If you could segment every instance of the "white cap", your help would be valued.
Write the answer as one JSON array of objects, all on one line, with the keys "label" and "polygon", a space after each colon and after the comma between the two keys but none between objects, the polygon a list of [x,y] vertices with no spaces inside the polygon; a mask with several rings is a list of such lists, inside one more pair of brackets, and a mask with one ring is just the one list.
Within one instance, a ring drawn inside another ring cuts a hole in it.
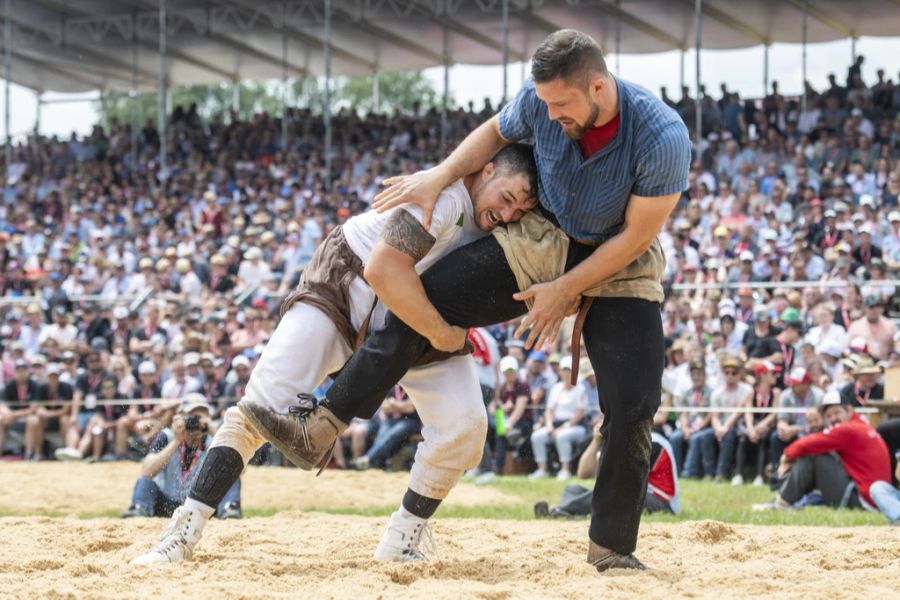
[{"label": "white cap", "polygon": [[825,394],[821,403],[822,407],[833,405],[841,405],[841,397],[839,392],[835,390],[831,390]]},{"label": "white cap", "polygon": [[753,261],[754,257],[754,255],[751,251],[747,250],[745,250],[740,253],[739,258],[740,261]]},{"label": "white cap", "polygon": [[183,361],[185,366],[195,366],[199,364],[199,354],[195,352],[189,352],[184,355]]},{"label": "white cap", "polygon": [[864,194],[859,197],[859,206],[875,206],[875,200],[872,196],[872,194]]},{"label": "white cap", "polygon": [[113,310],[113,315],[116,320],[123,320],[127,318],[129,314],[128,308],[120,305],[121,306],[116,306]]},{"label": "white cap", "polygon": [[816,349],[816,353],[829,355],[835,358],[839,358],[842,356],[843,352],[842,344],[833,339],[825,339]]},{"label": "white cap", "polygon": [[719,318],[730,317],[735,320],[736,314],[736,309],[732,306],[727,306],[719,308]]},{"label": "white cap", "polygon": [[565,369],[572,370],[572,357],[567,355],[560,360],[559,366],[560,370]]},{"label": "white cap", "polygon": [[144,361],[139,364],[138,369],[139,375],[147,374],[151,374],[151,375],[156,373],[156,365],[151,361]]},{"label": "white cap", "polygon": [[198,408],[202,408],[206,410],[208,414],[212,414],[212,407],[206,400],[205,396],[197,392],[192,392],[182,398],[182,403],[179,411],[183,413],[188,413]]},{"label": "white cap", "polygon": [[499,365],[499,369],[501,372],[514,371],[518,371],[519,367],[518,361],[515,357],[511,356],[504,356],[500,361]]},{"label": "white cap", "polygon": [[236,368],[239,366],[243,366],[249,368],[250,364],[249,359],[243,355],[239,355],[234,357],[231,363],[232,368]]}]

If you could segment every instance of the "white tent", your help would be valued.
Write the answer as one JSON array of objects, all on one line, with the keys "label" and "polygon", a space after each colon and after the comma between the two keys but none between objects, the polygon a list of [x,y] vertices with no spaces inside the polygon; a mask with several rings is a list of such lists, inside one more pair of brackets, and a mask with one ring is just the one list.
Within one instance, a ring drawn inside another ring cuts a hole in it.
[{"label": "white tent", "polygon": [[[330,16],[332,74],[364,74],[382,70],[417,69],[444,64],[501,64],[504,56],[504,6],[508,11],[508,60],[525,60],[549,31],[572,26],[592,34],[608,52],[647,53],[694,47],[695,0],[330,0],[167,0],[165,77],[167,85],[275,78],[325,74],[326,16]],[[10,2],[2,34],[11,40],[11,81],[39,91],[75,92],[103,89],[157,89],[160,43],[160,0],[2,0]],[[863,36],[895,36],[900,34],[900,0],[702,0],[702,48],[723,49],[802,40],[803,11],[808,13],[807,41],[814,42]]]}]

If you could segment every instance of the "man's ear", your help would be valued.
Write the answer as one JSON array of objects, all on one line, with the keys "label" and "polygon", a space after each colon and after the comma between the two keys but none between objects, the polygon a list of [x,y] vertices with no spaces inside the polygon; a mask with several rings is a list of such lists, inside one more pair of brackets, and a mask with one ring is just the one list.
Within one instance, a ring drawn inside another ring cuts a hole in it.
[{"label": "man's ear", "polygon": [[493,177],[495,171],[495,167],[493,163],[489,161],[483,168],[481,173],[481,177],[483,181],[487,181]]}]

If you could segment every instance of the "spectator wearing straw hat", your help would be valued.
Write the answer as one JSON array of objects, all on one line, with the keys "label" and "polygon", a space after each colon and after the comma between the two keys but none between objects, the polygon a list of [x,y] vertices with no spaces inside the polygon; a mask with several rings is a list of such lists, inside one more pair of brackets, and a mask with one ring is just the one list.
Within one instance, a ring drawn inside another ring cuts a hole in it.
[{"label": "spectator wearing straw hat", "polygon": [[192,303],[198,303],[202,296],[203,285],[196,273],[190,259],[185,257],[177,259],[174,267],[179,275],[178,285],[180,293],[186,300]]},{"label": "spectator wearing straw hat", "polygon": [[840,395],[842,404],[856,407],[867,406],[870,400],[884,400],[884,386],[878,381],[883,371],[871,358],[863,356],[855,356],[850,363],[852,367],[851,373],[853,377],[853,381],[840,388]]},{"label": "spectator wearing straw hat", "polygon": [[259,287],[273,278],[272,272],[268,264],[262,261],[263,253],[259,247],[253,246],[244,251],[244,259],[241,263],[237,274],[239,283],[243,288],[254,288]]},{"label": "spectator wearing straw hat", "polygon": [[[210,434],[210,422],[211,407],[200,393],[190,393],[183,398],[179,413],[173,420],[172,427],[163,429],[153,441],[149,453],[141,464],[141,476],[135,484],[130,507],[121,514],[123,518],[142,516],[170,516],[175,509],[183,503],[205,457],[213,438]],[[216,513],[220,518],[241,518],[239,478],[227,492],[217,508]]]},{"label": "spectator wearing straw hat", "polygon": [[721,482],[725,480],[733,466],[737,444],[737,425],[743,414],[737,410],[730,412],[718,412],[714,409],[721,408],[736,409],[746,405],[752,400],[753,390],[751,386],[742,380],[744,366],[742,361],[735,357],[729,357],[721,362],[721,368],[724,379],[724,384],[714,390],[710,396],[710,406],[713,410],[711,417],[711,424],[714,436],[719,445],[719,453],[714,481]]},{"label": "spectator wearing straw hat", "polygon": [[[691,388],[683,393],[675,395],[674,406],[682,410],[678,415],[677,428],[669,438],[676,463],[676,471],[684,477],[711,477],[715,474],[716,458],[716,448],[714,431],[711,426],[710,399],[712,390],[706,381],[706,366],[704,360],[695,360],[690,363]],[[685,457],[685,444],[687,444],[687,454]]]}]

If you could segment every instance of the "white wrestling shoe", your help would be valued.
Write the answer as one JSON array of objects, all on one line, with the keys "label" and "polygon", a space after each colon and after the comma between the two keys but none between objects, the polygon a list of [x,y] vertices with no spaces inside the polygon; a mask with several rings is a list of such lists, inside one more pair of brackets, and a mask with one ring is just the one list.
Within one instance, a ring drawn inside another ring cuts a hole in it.
[{"label": "white wrestling shoe", "polygon": [[57,460],[63,462],[82,460],[83,456],[81,452],[74,448],[65,447],[55,449],[54,455]]},{"label": "white wrestling shoe", "polygon": [[202,531],[207,521],[199,511],[182,506],[177,508],[163,531],[159,541],[151,550],[133,559],[130,564],[135,565],[142,565],[179,562],[191,560],[193,548],[200,539]]},{"label": "white wrestling shoe", "polygon": [[386,529],[379,543],[374,555],[374,560],[385,561],[399,561],[404,562],[422,560],[428,560],[428,556],[419,549],[420,544],[425,536],[429,552],[436,555],[437,551],[428,520],[413,515],[404,509],[400,509],[392,514]]}]

